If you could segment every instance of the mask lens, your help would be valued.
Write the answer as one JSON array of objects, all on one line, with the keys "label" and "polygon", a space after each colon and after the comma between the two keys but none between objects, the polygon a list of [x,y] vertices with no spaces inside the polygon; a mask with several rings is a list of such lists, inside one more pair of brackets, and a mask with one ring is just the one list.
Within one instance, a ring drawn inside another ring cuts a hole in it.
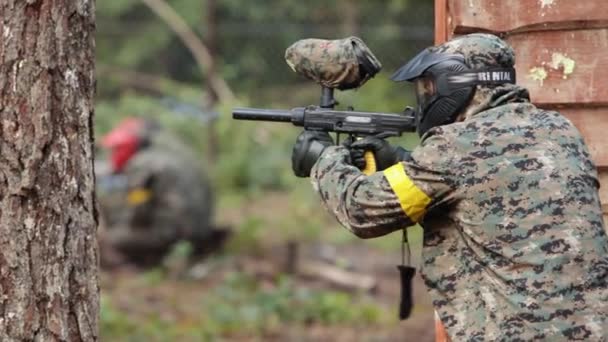
[{"label": "mask lens", "polygon": [[417,101],[419,108],[425,108],[431,101],[435,95],[436,91],[435,83],[431,78],[427,77],[423,77],[415,80],[415,89]]},{"label": "mask lens", "polygon": [[416,121],[417,126],[419,135],[423,135],[421,130],[422,122],[424,118],[424,112],[435,98],[436,90],[435,84],[434,80],[429,77],[422,77],[414,80],[415,91],[417,100]]}]

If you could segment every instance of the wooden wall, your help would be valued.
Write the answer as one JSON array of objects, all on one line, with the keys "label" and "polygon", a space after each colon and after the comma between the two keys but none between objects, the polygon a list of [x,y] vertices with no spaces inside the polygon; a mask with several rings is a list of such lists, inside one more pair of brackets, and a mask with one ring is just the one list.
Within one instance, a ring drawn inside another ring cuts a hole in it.
[{"label": "wooden wall", "polygon": [[603,204],[605,224],[608,223],[608,0],[435,0],[435,42],[441,43],[457,35],[475,32],[490,32],[501,36],[512,45],[516,52],[516,67],[518,83],[530,90],[532,101],[540,107],[558,110],[569,118],[582,133],[600,173],[600,195]]}]

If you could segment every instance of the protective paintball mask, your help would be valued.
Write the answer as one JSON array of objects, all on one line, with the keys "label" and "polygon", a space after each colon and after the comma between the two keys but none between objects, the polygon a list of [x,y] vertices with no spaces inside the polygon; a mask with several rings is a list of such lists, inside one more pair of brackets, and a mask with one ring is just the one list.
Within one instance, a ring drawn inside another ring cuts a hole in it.
[{"label": "protective paintball mask", "polygon": [[396,82],[409,81],[414,82],[417,102],[417,107],[415,114],[418,134],[421,136],[433,127],[453,123],[458,115],[468,104],[473,95],[476,85],[497,85],[507,83],[515,83],[515,70],[511,68],[492,68],[472,70],[466,65],[464,56],[457,54],[449,54],[434,52],[430,49],[426,49],[396,71],[390,78]]}]

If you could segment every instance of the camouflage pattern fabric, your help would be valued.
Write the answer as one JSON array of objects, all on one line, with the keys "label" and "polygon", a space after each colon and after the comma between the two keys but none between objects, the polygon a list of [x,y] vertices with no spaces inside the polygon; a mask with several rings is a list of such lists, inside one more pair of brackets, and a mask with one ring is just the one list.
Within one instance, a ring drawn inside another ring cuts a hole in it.
[{"label": "camouflage pattern fabric", "polygon": [[[292,70],[324,86],[343,90],[360,87],[368,80],[381,68],[381,64],[361,39],[357,37],[349,37],[341,40],[307,39],[299,40],[288,48],[285,53],[285,59]],[[372,74],[362,67],[355,49],[359,49],[363,57],[377,70]]]},{"label": "camouflage pattern fabric", "polygon": [[[128,163],[124,173],[127,179],[127,190],[122,198],[122,207],[120,212],[111,213],[115,219],[109,223],[107,235],[110,244],[121,252],[129,256],[132,261],[146,263],[155,263],[166,253],[172,244],[180,240],[190,240],[196,245],[210,234],[213,210],[213,202],[209,183],[195,156],[184,146],[166,132],[162,132],[153,138],[152,143],[134,156]],[[112,207],[117,210],[117,204]]]},{"label": "camouflage pattern fabric", "polygon": [[481,33],[475,33],[458,37],[440,45],[428,48],[431,52],[445,54],[458,54],[464,56],[466,65],[471,69],[484,69],[488,67],[496,67],[509,68],[514,66],[515,62],[515,52],[505,41],[494,35]]},{"label": "camouflage pattern fabric", "polygon": [[[478,89],[469,107],[465,109],[458,122],[433,128],[424,135],[420,144],[412,153],[412,159],[367,177],[351,164],[349,150],[340,146],[327,147],[312,170],[311,180],[326,206],[346,228],[362,238],[377,237],[420,222],[424,229],[423,266],[421,272],[432,298],[434,306],[452,340],[497,341],[564,340],[608,341],[608,245],[598,195],[598,182],[596,169],[580,134],[571,122],[557,112],[538,109],[528,101],[528,91],[515,85],[504,85],[499,87]],[[390,182],[389,173],[401,169],[402,189]]]}]

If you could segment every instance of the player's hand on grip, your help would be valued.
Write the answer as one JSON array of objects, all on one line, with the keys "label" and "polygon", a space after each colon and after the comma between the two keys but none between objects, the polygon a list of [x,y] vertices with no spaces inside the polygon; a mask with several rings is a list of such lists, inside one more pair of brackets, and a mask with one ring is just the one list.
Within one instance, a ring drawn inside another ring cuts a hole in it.
[{"label": "player's hand on grip", "polygon": [[399,147],[393,147],[389,142],[385,140],[386,136],[382,134],[374,136],[369,136],[353,142],[348,146],[351,154],[351,158],[353,165],[364,171],[366,165],[365,152],[372,152],[376,163],[376,170],[381,171],[395,164],[400,161],[405,160],[409,157],[409,152]]}]

